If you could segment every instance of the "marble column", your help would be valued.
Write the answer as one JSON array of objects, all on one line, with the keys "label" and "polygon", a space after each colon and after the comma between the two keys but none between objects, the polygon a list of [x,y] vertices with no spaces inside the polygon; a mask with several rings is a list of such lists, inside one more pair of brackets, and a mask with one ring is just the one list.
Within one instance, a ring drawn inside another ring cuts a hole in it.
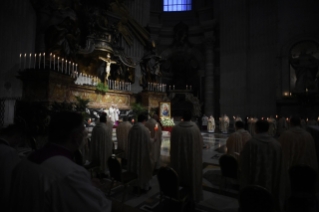
[{"label": "marble column", "polygon": [[214,59],[213,42],[213,38],[207,38],[205,42],[205,51],[206,61],[205,80],[205,106],[204,110],[206,115],[208,116],[212,115],[215,116],[214,112],[214,101],[219,101],[215,99],[214,98],[214,64],[213,57]]}]

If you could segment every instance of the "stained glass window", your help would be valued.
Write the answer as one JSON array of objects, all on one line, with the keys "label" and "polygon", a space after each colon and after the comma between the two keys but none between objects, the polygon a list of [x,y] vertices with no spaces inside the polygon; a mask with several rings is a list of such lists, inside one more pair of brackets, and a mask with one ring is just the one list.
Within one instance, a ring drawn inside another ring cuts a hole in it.
[{"label": "stained glass window", "polygon": [[176,11],[188,11],[192,10],[192,0],[163,0],[163,11],[167,12]]}]

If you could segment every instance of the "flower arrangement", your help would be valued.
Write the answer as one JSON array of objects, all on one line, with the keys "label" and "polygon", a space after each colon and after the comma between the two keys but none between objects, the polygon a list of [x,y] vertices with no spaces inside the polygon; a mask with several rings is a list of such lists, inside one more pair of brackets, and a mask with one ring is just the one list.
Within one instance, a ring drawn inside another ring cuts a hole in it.
[{"label": "flower arrangement", "polygon": [[97,85],[97,89],[98,91],[107,92],[108,90],[108,85],[104,86],[104,84],[102,83],[98,83]]},{"label": "flower arrangement", "polygon": [[161,118],[160,123],[161,121],[162,126],[166,127],[170,127],[175,126],[175,124],[173,120],[168,118]]}]

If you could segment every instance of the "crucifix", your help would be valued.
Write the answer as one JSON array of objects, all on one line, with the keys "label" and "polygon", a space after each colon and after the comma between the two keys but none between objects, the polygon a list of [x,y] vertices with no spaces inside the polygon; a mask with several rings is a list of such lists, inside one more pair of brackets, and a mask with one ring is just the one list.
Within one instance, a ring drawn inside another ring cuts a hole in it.
[{"label": "crucifix", "polygon": [[108,53],[107,56],[107,58],[99,56],[99,60],[101,60],[105,62],[106,62],[106,75],[104,81],[104,86],[106,86],[108,78],[109,78],[110,74],[110,71],[111,67],[110,69],[111,64],[115,64],[117,63],[116,61],[112,61],[111,58],[110,53]]}]

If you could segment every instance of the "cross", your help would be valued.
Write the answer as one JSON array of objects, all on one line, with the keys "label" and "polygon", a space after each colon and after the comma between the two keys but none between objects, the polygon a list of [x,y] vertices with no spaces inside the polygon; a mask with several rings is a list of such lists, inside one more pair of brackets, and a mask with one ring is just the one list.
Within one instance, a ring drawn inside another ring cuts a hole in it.
[{"label": "cross", "polygon": [[108,53],[107,56],[107,58],[99,56],[99,60],[101,60],[105,62],[106,62],[106,75],[104,81],[104,86],[106,86],[106,83],[110,75],[110,68],[111,64],[115,64],[117,63],[116,61],[112,61],[111,58],[110,53]]}]

